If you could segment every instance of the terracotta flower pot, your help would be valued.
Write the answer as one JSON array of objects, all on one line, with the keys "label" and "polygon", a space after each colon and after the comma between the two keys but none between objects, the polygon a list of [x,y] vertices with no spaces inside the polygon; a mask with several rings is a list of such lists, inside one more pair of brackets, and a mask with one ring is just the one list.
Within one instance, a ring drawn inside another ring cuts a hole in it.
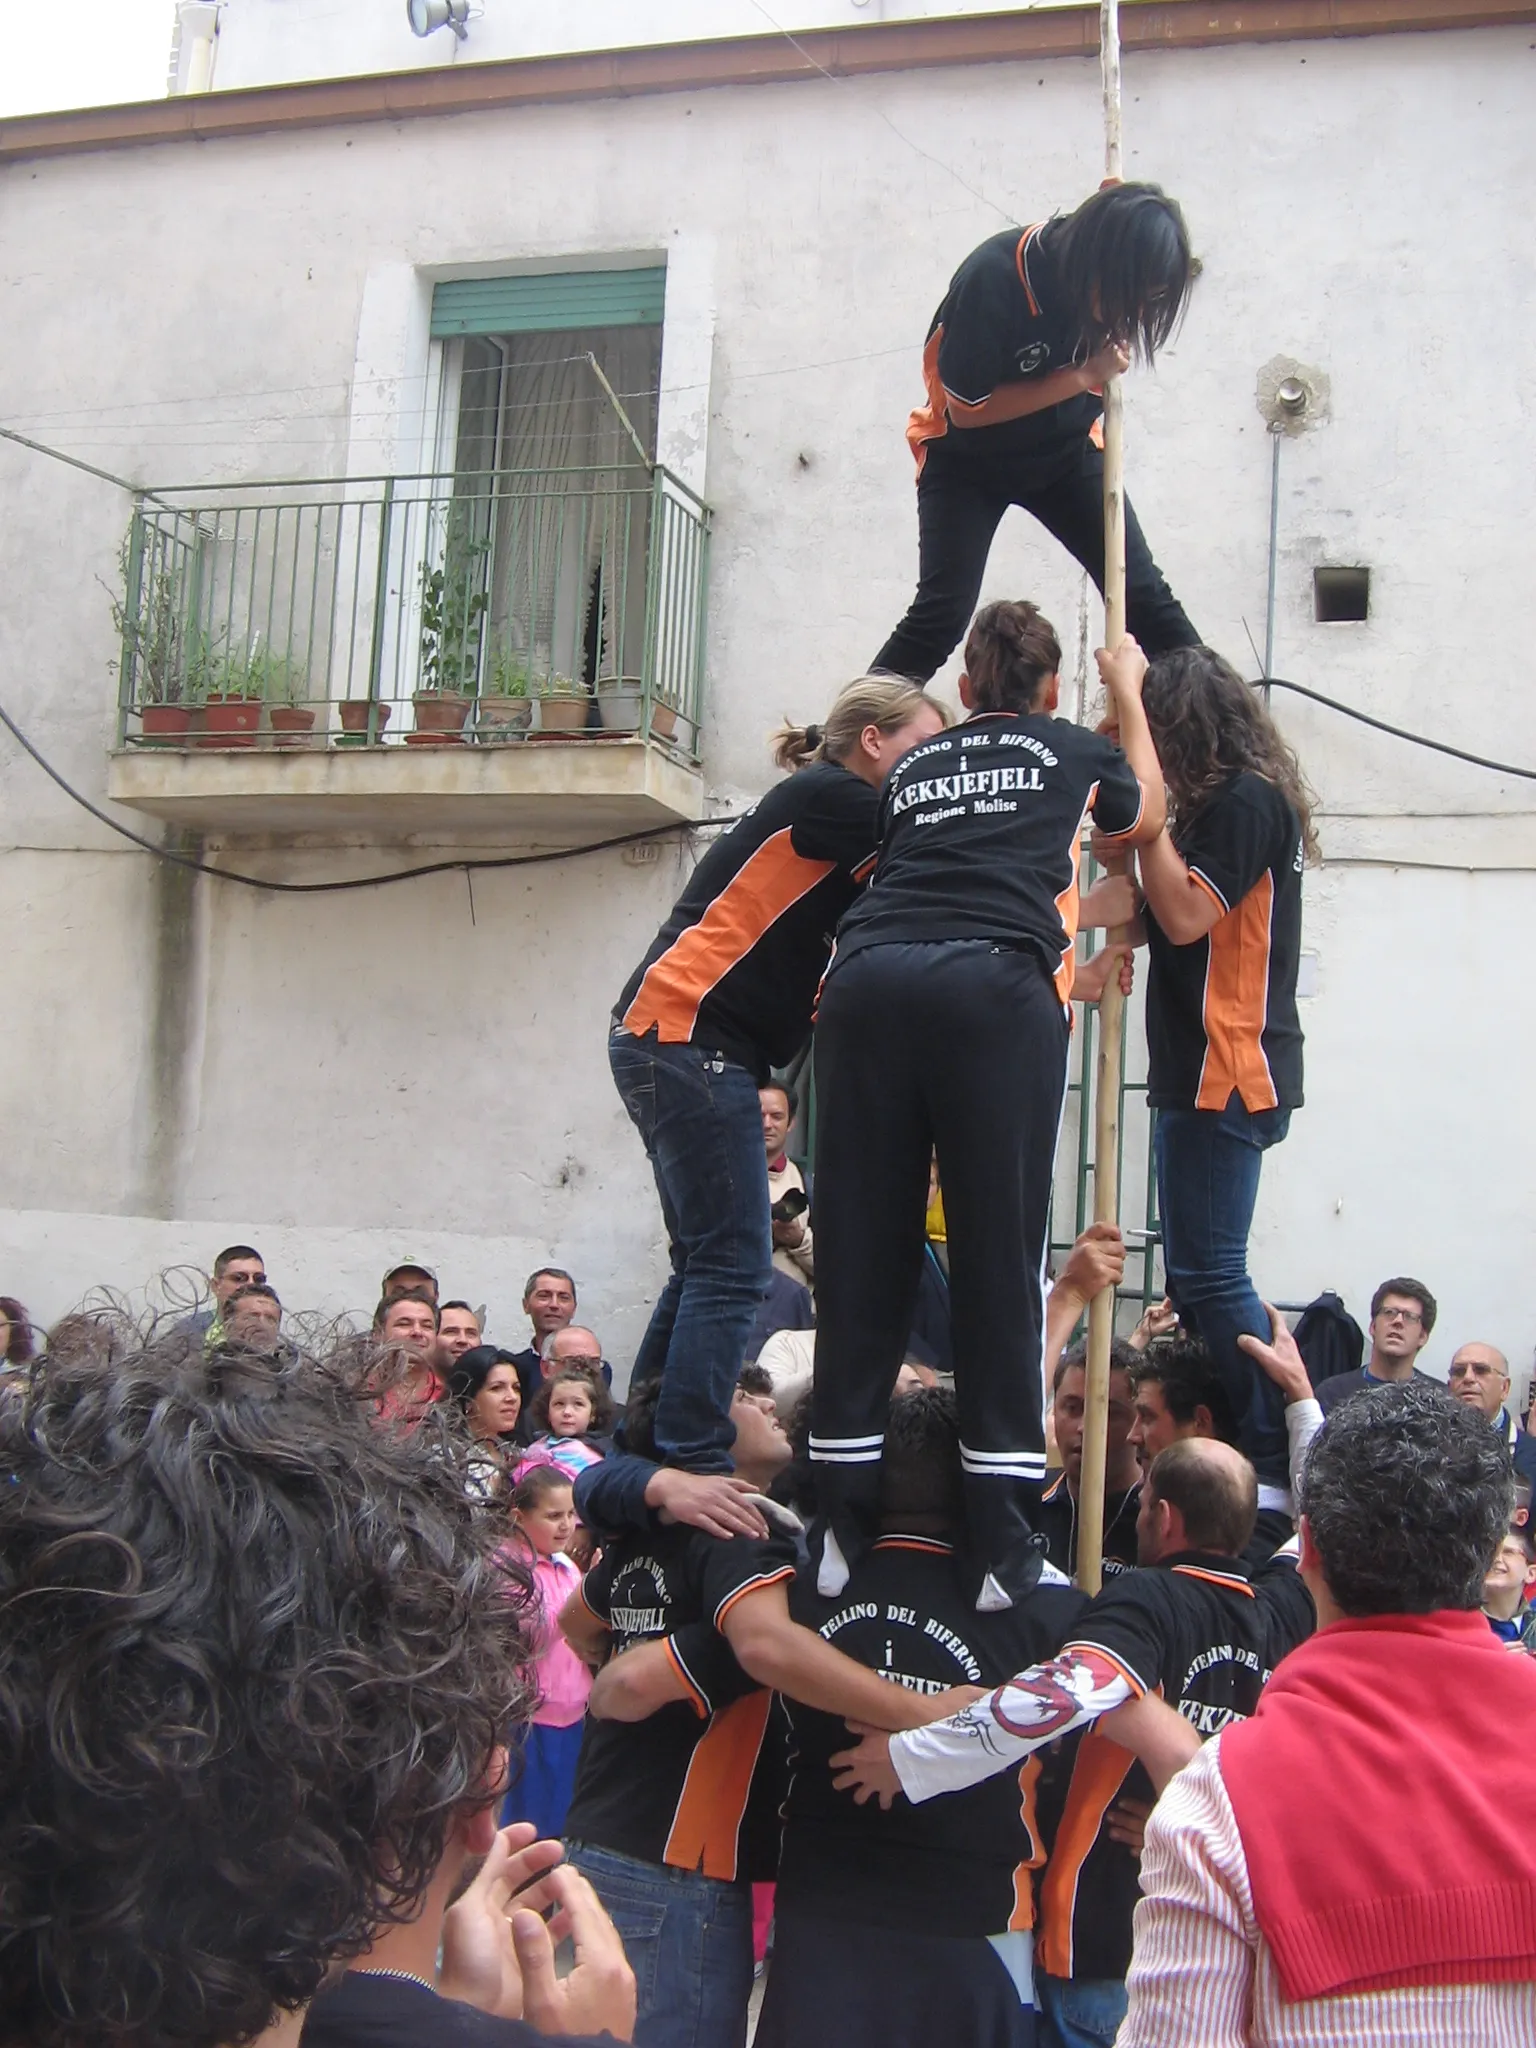
[{"label": "terracotta flower pot", "polygon": [[157,703],[140,706],[141,732],[145,743],[160,746],[174,746],[188,737],[192,729],[191,706],[177,703]]},{"label": "terracotta flower pot", "polygon": [[216,749],[245,748],[255,746],[263,701],[258,697],[230,696],[210,694],[206,701],[204,734],[199,743],[203,748]]},{"label": "terracotta flower pot", "polygon": [[442,747],[460,745],[464,744],[463,733],[435,731],[423,731],[419,729],[404,735],[405,743],[408,747]]},{"label": "terracotta flower pot", "polygon": [[393,707],[390,703],[363,698],[343,700],[338,707],[342,731],[337,744],[346,747],[356,747],[368,744],[369,715],[371,710],[375,714],[374,739],[381,742]]},{"label": "terracotta flower pot", "polygon": [[271,727],[276,739],[275,744],[280,748],[293,748],[304,745],[303,736],[312,732],[317,714],[313,708],[290,705],[273,705],[269,714]]},{"label": "terracotta flower pot", "polygon": [[458,693],[421,691],[414,695],[416,729],[421,733],[461,734],[475,699],[470,696]]},{"label": "terracotta flower pot", "polygon": [[591,699],[584,695],[547,695],[539,698],[539,725],[542,732],[571,734],[583,732],[587,728]]},{"label": "terracotta flower pot", "polygon": [[480,700],[476,723],[477,736],[483,741],[496,742],[509,740],[527,731],[531,724],[534,709],[532,700],[526,697],[494,696],[488,695]]},{"label": "terracotta flower pot", "polygon": [[678,714],[674,707],[653,701],[651,708],[650,729],[652,736],[663,741],[670,741],[675,737],[678,721]]}]

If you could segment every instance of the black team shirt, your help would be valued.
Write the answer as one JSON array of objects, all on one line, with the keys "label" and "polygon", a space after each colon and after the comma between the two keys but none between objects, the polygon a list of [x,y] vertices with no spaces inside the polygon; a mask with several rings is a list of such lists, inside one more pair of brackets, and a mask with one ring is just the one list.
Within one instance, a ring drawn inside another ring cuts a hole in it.
[{"label": "black team shirt", "polygon": [[[1207,1739],[1232,1722],[1249,1717],[1276,1662],[1315,1629],[1315,1609],[1290,1555],[1278,1557],[1250,1577],[1239,1561],[1189,1552],[1153,1568],[1128,1571],[1113,1577],[1071,1631],[1071,1644],[1091,1646],[1117,1666],[1137,1696],[1159,1690]],[[1036,1946],[1036,1967],[1058,1977],[1123,1979],[1131,1960],[1133,1912],[1139,1895],[1139,1857],[1109,1837],[1106,1815],[1121,1797],[1153,1803],[1157,1796],[1144,1769],[1127,1751],[1090,1727],[1047,1753],[1038,1810],[1049,1857],[1041,1887],[1042,1927]]]},{"label": "black team shirt", "polygon": [[880,853],[872,882],[839,928],[834,965],[873,944],[910,941],[985,940],[1037,953],[1064,1003],[1070,999],[1078,908],[1079,841],[1087,817],[1112,838],[1129,834],[1142,818],[1143,790],[1121,751],[1103,737],[1045,714],[984,713],[920,744],[896,763],[880,801]]},{"label": "black team shirt", "polygon": [[[791,1775],[776,1899],[777,1910],[928,1936],[984,1937],[1034,1925],[1031,1874],[1044,1858],[1032,1817],[1039,1760],[951,1796],[918,1805],[899,1799],[884,1813],[875,1799],[861,1806],[833,1787],[828,1759],[852,1740],[842,1719],[786,1701],[791,1731]],[[876,1542],[835,1601],[816,1594],[813,1569],[802,1570],[791,1596],[791,1614],[853,1660],[910,1689],[930,1694],[957,1685],[998,1683],[1022,1665],[1052,1656],[1086,1606],[1083,1596],[1066,1586],[1038,1587],[1010,1611],[980,1616],[966,1596],[948,1544],[917,1536],[889,1535]]]},{"label": "black team shirt", "polygon": [[795,1546],[785,1538],[724,1540],[675,1524],[615,1541],[583,1579],[580,1598],[612,1631],[616,1655],[637,1644],[667,1639],[669,1656],[689,1695],[635,1724],[587,1719],[565,1832],[567,1839],[726,1881],[772,1878],[777,1857],[779,1745],[770,1727],[773,1696],[741,1672],[718,1630],[737,1599],[795,1575]]},{"label": "black team shirt", "polygon": [[1086,360],[1081,324],[1069,307],[1054,248],[1059,222],[1007,229],[984,241],[961,263],[930,326],[922,359],[927,402],[910,416],[907,437],[921,471],[930,450],[942,441],[944,461],[1011,458],[1059,467],[1079,449],[1102,411],[1102,397],[1088,391],[1016,420],[988,426],[957,428],[948,417],[948,399],[978,406],[1003,386],[1042,378]]},{"label": "black team shirt", "polygon": [[1242,770],[1173,831],[1174,845],[1195,879],[1222,913],[1208,934],[1185,945],[1173,944],[1147,909],[1149,1100],[1151,1107],[1222,1111],[1235,1091],[1248,1111],[1297,1108],[1303,1101],[1303,1038],[1295,1001],[1301,934],[1303,847],[1299,818],[1280,789],[1252,771]]},{"label": "black team shirt", "polygon": [[835,762],[815,762],[776,785],[705,854],[618,1001],[614,1014],[621,1027],[639,1038],[654,1029],[661,1043],[690,1043],[725,1055],[765,1083],[771,1068],[788,1065],[809,1037],[815,996],[838,922],[872,867],[878,836],[878,796],[875,789]]},{"label": "black team shirt", "polygon": [[[1045,1540],[1048,1561],[1065,1576],[1071,1579],[1077,1571],[1078,1505],[1070,1492],[1064,1471],[1046,1488],[1034,1519],[1035,1529]],[[1139,1481],[1129,1489],[1109,1493],[1106,1500],[1102,1564],[1106,1578],[1135,1567],[1137,1559],[1137,1526],[1141,1489]]]}]

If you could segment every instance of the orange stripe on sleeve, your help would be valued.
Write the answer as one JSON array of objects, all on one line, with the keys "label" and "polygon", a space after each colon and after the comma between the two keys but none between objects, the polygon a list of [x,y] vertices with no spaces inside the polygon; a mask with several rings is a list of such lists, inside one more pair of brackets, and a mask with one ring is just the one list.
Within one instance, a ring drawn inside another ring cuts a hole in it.
[{"label": "orange stripe on sleeve", "polygon": [[1038,1785],[1041,1769],[1040,1759],[1037,1753],[1026,1759],[1018,1774],[1021,1798],[1020,1813],[1028,1844],[1025,1857],[1016,1865],[1013,1875],[1014,1902],[1008,1923],[1008,1932],[1032,1929],[1035,1922],[1033,1873],[1045,1864],[1046,1854],[1040,1832],[1037,1807]]},{"label": "orange stripe on sleeve", "polygon": [[736,1878],[739,1835],[771,1705],[771,1694],[760,1690],[715,1713],[694,1751],[663,1854],[663,1863],[726,1882]]},{"label": "orange stripe on sleeve", "polygon": [[673,1669],[684,1688],[689,1702],[701,1719],[707,1718],[711,1710],[709,1702],[698,1688],[682,1661],[672,1640],[669,1636],[664,1641],[664,1650]]},{"label": "orange stripe on sleeve", "polygon": [[1147,1691],[1146,1683],[1122,1661],[1114,1652],[1090,1639],[1075,1638],[1064,1645],[1058,1656],[1065,1658],[1076,1652],[1085,1653],[1088,1657],[1104,1661],[1125,1681],[1136,1698],[1144,1697]]},{"label": "orange stripe on sleeve", "polygon": [[779,918],[835,869],[836,862],[808,859],[793,850],[791,828],[784,828],[763,842],[696,922],[650,965],[622,1021],[625,1029],[640,1037],[654,1026],[662,1043],[686,1043],[691,1037],[699,1007],[711,990],[745,957]]},{"label": "orange stripe on sleeve", "polygon": [[1033,236],[1038,233],[1041,224],[1037,223],[1027,228],[1021,236],[1015,251],[1015,265],[1019,280],[1024,290],[1031,315],[1038,318],[1040,314],[1040,307],[1033,293],[1028,279],[1026,258],[1028,245]]},{"label": "orange stripe on sleeve", "polygon": [[944,331],[939,323],[927,339],[923,355],[923,372],[926,402],[909,415],[906,437],[921,474],[929,441],[944,438],[948,431],[947,400],[938,367],[938,359]]},{"label": "orange stripe on sleeve", "polygon": [[1238,905],[1211,927],[1203,1012],[1207,1048],[1195,1102],[1197,1110],[1224,1110],[1234,1089],[1250,1113],[1278,1106],[1278,1095],[1261,1040],[1267,1017],[1274,883],[1267,871]]},{"label": "orange stripe on sleeve", "polygon": [[1073,1975],[1072,1923],[1083,1867],[1097,1839],[1106,1813],[1134,1763],[1132,1754],[1091,1729],[1081,1741],[1063,1814],[1048,1860],[1042,1890],[1042,1930],[1036,1952],[1038,1964],[1049,1974],[1067,1979]]},{"label": "orange stripe on sleeve", "polygon": [[756,1578],[736,1589],[721,1602],[713,1617],[713,1624],[717,1631],[723,1631],[723,1625],[726,1618],[740,1601],[771,1586],[792,1581],[795,1575],[794,1568],[786,1566],[780,1569]]}]

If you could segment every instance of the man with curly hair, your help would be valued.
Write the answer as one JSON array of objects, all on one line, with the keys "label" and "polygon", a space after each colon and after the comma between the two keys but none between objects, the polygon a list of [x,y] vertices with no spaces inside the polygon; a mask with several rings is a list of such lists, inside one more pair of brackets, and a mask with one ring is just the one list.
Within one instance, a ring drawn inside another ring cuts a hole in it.
[{"label": "man with curly hair", "polygon": [[[615,1935],[584,1881],[526,1829],[495,1832],[507,1732],[528,1714],[530,1649],[519,1619],[528,1589],[496,1561],[497,1536],[465,1494],[465,1442],[436,1414],[411,1429],[379,1423],[371,1362],[167,1346],[120,1355],[107,1373],[83,1343],[42,1363],[0,1410],[0,2032],[9,2048],[211,2048],[299,2034],[331,2048],[375,2048],[399,2038],[515,2048],[543,2039],[520,2015],[557,2034],[629,2036],[634,1985]],[[445,1924],[448,1899],[477,1855],[485,1868]],[[578,1967],[557,1981],[552,1943],[573,1936]]]}]

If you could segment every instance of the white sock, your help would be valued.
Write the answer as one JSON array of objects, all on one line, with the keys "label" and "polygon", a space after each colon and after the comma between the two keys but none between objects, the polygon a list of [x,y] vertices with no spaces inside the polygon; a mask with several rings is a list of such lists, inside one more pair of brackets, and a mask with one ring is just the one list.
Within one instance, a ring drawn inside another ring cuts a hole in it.
[{"label": "white sock", "polygon": [[848,1584],[850,1569],[830,1525],[827,1526],[817,1576],[817,1591],[822,1597],[833,1598],[840,1596]]}]

